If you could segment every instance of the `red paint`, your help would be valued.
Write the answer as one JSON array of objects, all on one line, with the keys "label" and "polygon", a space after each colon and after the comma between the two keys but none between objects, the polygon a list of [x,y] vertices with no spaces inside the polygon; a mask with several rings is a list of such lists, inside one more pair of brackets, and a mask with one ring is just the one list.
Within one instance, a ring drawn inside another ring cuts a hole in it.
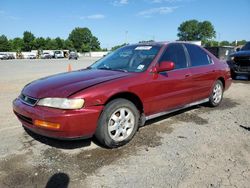
[{"label": "red paint", "polygon": [[[141,101],[143,105],[143,111],[146,116],[163,111],[169,110],[202,99],[209,97],[213,83],[218,79],[224,80],[226,90],[231,84],[231,80],[230,71],[227,64],[221,62],[211,54],[207,52],[212,59],[214,64],[204,66],[181,69],[174,69],[174,62],[164,62],[160,67],[158,64],[159,59],[167,46],[165,43],[156,57],[145,72],[137,73],[122,72],[106,70],[95,70],[89,69],[64,73],[58,75],[45,78],[35,81],[27,85],[23,90],[23,94],[36,98],[55,97],[84,98],[85,102],[84,108],[77,110],[63,110],[37,106],[32,107],[22,103],[19,99],[13,100],[13,108],[14,112],[20,114],[33,120],[37,119],[54,123],[58,123],[61,125],[59,130],[51,130],[43,128],[39,128],[30,123],[25,122],[19,118],[23,125],[34,132],[46,136],[60,138],[67,138],[90,137],[94,134],[98,123],[98,118],[107,102],[114,96],[121,93],[129,93],[137,96]],[[161,72],[163,69],[170,71]]]}]

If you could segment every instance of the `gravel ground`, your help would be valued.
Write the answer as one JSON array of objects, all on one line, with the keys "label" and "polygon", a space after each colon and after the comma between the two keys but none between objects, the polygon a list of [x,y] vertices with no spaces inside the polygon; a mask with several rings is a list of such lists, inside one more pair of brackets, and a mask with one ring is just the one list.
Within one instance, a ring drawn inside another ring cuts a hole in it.
[{"label": "gravel ground", "polygon": [[197,106],[147,122],[138,132],[131,143],[119,149],[107,150],[97,145],[94,139],[75,141],[59,141],[43,137],[24,131],[19,122],[12,113],[11,102],[20,92],[24,85],[35,79],[52,74],[66,71],[69,63],[72,65],[73,71],[87,66],[96,59],[84,58],[77,61],[59,60],[22,60],[0,61],[0,71],[1,75],[0,84],[1,91],[0,96],[0,139],[0,187],[101,187],[231,187],[249,187],[250,181],[250,81],[234,81],[231,87],[225,94],[222,104],[216,108],[210,108],[205,105]]}]

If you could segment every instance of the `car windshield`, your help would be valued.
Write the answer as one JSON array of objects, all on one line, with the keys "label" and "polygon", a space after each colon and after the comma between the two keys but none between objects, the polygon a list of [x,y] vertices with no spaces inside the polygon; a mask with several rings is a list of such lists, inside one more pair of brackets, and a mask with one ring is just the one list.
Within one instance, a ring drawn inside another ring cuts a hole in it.
[{"label": "car windshield", "polygon": [[241,50],[250,50],[250,42],[247,43],[243,46]]},{"label": "car windshield", "polygon": [[102,69],[118,71],[131,72],[142,72],[146,70],[160,50],[161,46],[143,45],[135,45],[131,46],[127,46],[119,49],[111,53],[98,61],[88,68],[98,69]]}]

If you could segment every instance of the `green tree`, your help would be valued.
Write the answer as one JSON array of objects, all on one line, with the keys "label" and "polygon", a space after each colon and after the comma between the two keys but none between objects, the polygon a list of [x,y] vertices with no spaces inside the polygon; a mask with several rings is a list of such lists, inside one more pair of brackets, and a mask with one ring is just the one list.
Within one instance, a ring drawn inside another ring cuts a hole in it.
[{"label": "green tree", "polygon": [[219,42],[214,40],[207,40],[209,41],[204,41],[203,45],[205,45],[207,47],[215,47],[219,46]]},{"label": "green tree", "polygon": [[91,50],[91,48],[90,43],[85,44],[83,43],[80,51],[83,52],[90,52]]},{"label": "green tree", "polygon": [[100,47],[100,43],[97,37],[93,36],[91,40],[90,47],[91,45],[91,51],[97,51],[101,49]]},{"label": "green tree", "polygon": [[188,41],[193,41],[200,40],[205,42],[206,41],[210,39],[213,39],[216,35],[216,33],[212,24],[210,23],[212,22],[206,21],[200,22],[196,20],[189,20],[182,23],[181,24],[178,28],[178,32],[177,36],[179,37],[179,40]]},{"label": "green tree", "polygon": [[220,44],[222,46],[230,46],[230,42],[228,41],[221,41]]},{"label": "green tree", "polygon": [[89,51],[93,49],[100,49],[100,44],[97,38],[92,35],[91,31],[87,28],[82,28],[76,27],[78,28],[73,29],[71,33],[70,33],[68,38],[71,42],[72,41],[74,48],[78,51],[86,51],[88,49]]},{"label": "green tree", "polygon": [[57,45],[57,49],[58,49],[62,50],[64,47],[64,40],[59,37],[58,36],[55,40],[55,41]]},{"label": "green tree", "polygon": [[46,39],[46,49],[49,50],[57,50],[57,43],[55,39],[52,39],[48,37]]},{"label": "green tree", "polygon": [[20,52],[24,49],[24,42],[22,38],[17,37],[17,38],[12,39],[14,40],[10,40],[11,47],[11,51]]},{"label": "green tree", "polygon": [[36,38],[34,41],[34,49],[37,50],[42,50],[46,48],[46,40],[42,37],[38,37],[40,38]]},{"label": "green tree", "polygon": [[74,48],[73,42],[72,41],[67,39],[67,40],[64,41],[63,49],[67,49],[71,51],[72,51],[76,50]]},{"label": "green tree", "polygon": [[23,34],[24,49],[26,51],[31,51],[33,49],[35,37],[31,32],[25,31]]},{"label": "green tree", "polygon": [[233,46],[236,46],[237,45],[238,46],[245,45],[247,41],[245,40],[241,40],[237,41],[237,44],[236,43],[236,41],[234,41],[230,44]]},{"label": "green tree", "polygon": [[0,52],[3,52],[10,51],[11,47],[9,42],[6,36],[5,35],[1,35],[0,38]]}]

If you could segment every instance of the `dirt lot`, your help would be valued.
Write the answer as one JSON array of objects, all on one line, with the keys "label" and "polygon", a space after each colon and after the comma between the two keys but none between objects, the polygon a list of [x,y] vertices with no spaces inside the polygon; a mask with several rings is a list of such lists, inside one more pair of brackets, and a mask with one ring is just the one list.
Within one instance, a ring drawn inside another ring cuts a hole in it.
[{"label": "dirt lot", "polygon": [[115,150],[108,150],[96,145],[94,139],[82,141],[59,141],[38,136],[24,131],[19,122],[12,113],[12,100],[17,97],[24,85],[33,80],[38,78],[67,70],[68,63],[71,63],[73,70],[88,66],[94,59],[84,59],[76,61],[60,60],[24,60],[0,61],[0,86],[1,90],[0,97],[0,139],[0,187],[68,187],[105,187],[235,187],[249,187],[250,181],[250,81],[234,81],[231,88],[225,93],[223,103],[218,107],[213,109],[203,105],[194,107],[147,122],[146,126],[140,129],[132,142],[126,146]]}]

